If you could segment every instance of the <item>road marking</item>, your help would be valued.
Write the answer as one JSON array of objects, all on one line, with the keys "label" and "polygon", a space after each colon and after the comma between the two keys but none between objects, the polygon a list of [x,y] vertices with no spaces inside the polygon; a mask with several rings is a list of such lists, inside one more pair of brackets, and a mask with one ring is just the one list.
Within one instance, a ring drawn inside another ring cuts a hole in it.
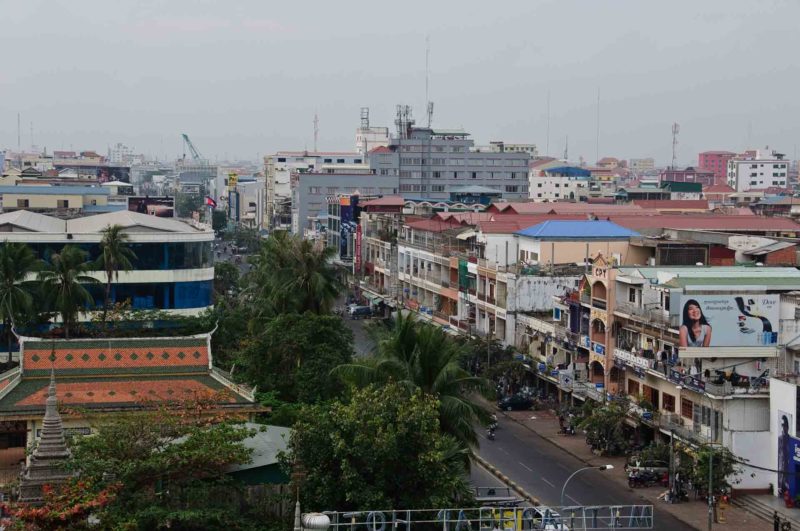
[{"label": "road marking", "polygon": [[501,447],[498,447],[504,454],[509,455],[510,455],[506,450]]},{"label": "road marking", "polygon": [[518,463],[527,470],[531,472],[533,472],[534,471],[523,463],[521,462]]},{"label": "road marking", "polygon": [[544,477],[541,477],[542,481],[549,485],[550,487],[555,488],[555,485],[548,480]]},{"label": "road marking", "polygon": [[573,501],[576,505],[581,505],[581,503],[577,500],[576,499],[569,495],[567,495],[567,499],[568,498]]}]

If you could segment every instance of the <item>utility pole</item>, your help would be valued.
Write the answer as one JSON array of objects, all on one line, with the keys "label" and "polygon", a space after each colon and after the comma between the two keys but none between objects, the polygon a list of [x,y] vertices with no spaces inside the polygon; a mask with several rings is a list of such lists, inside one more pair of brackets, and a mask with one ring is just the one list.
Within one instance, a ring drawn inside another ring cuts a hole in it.
[{"label": "utility pole", "polygon": [[547,97],[547,117],[546,140],[546,144],[545,155],[549,157],[550,133],[550,91],[548,88]]},{"label": "utility pole", "polygon": [[315,153],[317,153],[318,141],[319,125],[318,114],[315,112],[313,124],[314,124],[314,141],[313,148]]}]

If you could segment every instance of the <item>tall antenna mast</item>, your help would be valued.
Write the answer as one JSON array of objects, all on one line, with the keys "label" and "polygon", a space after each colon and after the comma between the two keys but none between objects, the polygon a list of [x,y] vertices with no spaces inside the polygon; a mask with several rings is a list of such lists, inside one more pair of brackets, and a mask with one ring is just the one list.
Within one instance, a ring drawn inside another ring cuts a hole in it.
[{"label": "tall antenna mast", "polygon": [[31,151],[35,151],[34,144],[34,132],[33,123],[31,120],[30,125],[30,131]]},{"label": "tall antenna mast", "polygon": [[17,122],[18,128],[17,126],[18,132],[17,138],[18,142],[18,149],[17,147],[18,152],[21,151],[21,120],[20,113],[18,113],[17,120],[18,124]]},{"label": "tall antenna mast", "polygon": [[565,143],[564,158],[565,161],[568,161],[568,134],[565,139]]},{"label": "tall antenna mast", "polygon": [[673,123],[672,128],[672,165],[671,163],[672,170],[675,170],[676,159],[678,140],[678,135],[680,128],[679,123]]},{"label": "tall antenna mast", "polygon": [[597,107],[596,112],[597,110],[596,125],[596,162],[600,160],[599,153],[600,128],[600,90],[598,86],[597,95]]},{"label": "tall antenna mast", "polygon": [[548,88],[547,95],[547,119],[546,124],[547,122],[546,139],[546,146],[545,155],[549,156],[550,134],[550,91]]},{"label": "tall antenna mast", "polygon": [[313,124],[314,124],[314,138],[313,149],[316,154],[317,151],[318,143],[319,123],[318,116],[316,112],[315,112]]},{"label": "tall antenna mast", "polygon": [[429,67],[430,45],[430,36],[427,34],[426,39],[425,71],[425,95],[426,103],[427,123],[427,127],[430,128],[432,123],[433,107],[433,102],[430,101],[429,94]]}]

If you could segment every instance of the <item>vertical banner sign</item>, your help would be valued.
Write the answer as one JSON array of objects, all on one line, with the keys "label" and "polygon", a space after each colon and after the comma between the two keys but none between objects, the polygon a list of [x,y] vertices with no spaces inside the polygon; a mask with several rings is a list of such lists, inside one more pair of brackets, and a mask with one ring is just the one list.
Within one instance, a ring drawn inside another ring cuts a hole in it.
[{"label": "vertical banner sign", "polygon": [[361,273],[362,258],[361,254],[362,240],[362,228],[359,223],[356,227],[355,239],[354,252],[354,275],[360,275]]}]

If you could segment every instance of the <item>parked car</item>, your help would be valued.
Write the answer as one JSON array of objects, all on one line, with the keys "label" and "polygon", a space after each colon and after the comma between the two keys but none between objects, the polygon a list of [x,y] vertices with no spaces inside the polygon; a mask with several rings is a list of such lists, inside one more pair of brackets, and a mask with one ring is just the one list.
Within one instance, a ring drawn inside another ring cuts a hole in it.
[{"label": "parked car", "polygon": [[542,506],[531,508],[533,515],[533,529],[553,530],[564,531],[569,531],[569,528],[563,523],[559,514],[548,507]]},{"label": "parked car", "polygon": [[498,401],[498,408],[505,411],[518,410],[527,410],[532,408],[534,404],[533,398],[524,395],[516,394],[509,397],[504,398]]},{"label": "parked car", "polygon": [[372,313],[370,306],[354,306],[349,307],[349,312],[351,319],[355,319],[366,318],[371,317]]}]

